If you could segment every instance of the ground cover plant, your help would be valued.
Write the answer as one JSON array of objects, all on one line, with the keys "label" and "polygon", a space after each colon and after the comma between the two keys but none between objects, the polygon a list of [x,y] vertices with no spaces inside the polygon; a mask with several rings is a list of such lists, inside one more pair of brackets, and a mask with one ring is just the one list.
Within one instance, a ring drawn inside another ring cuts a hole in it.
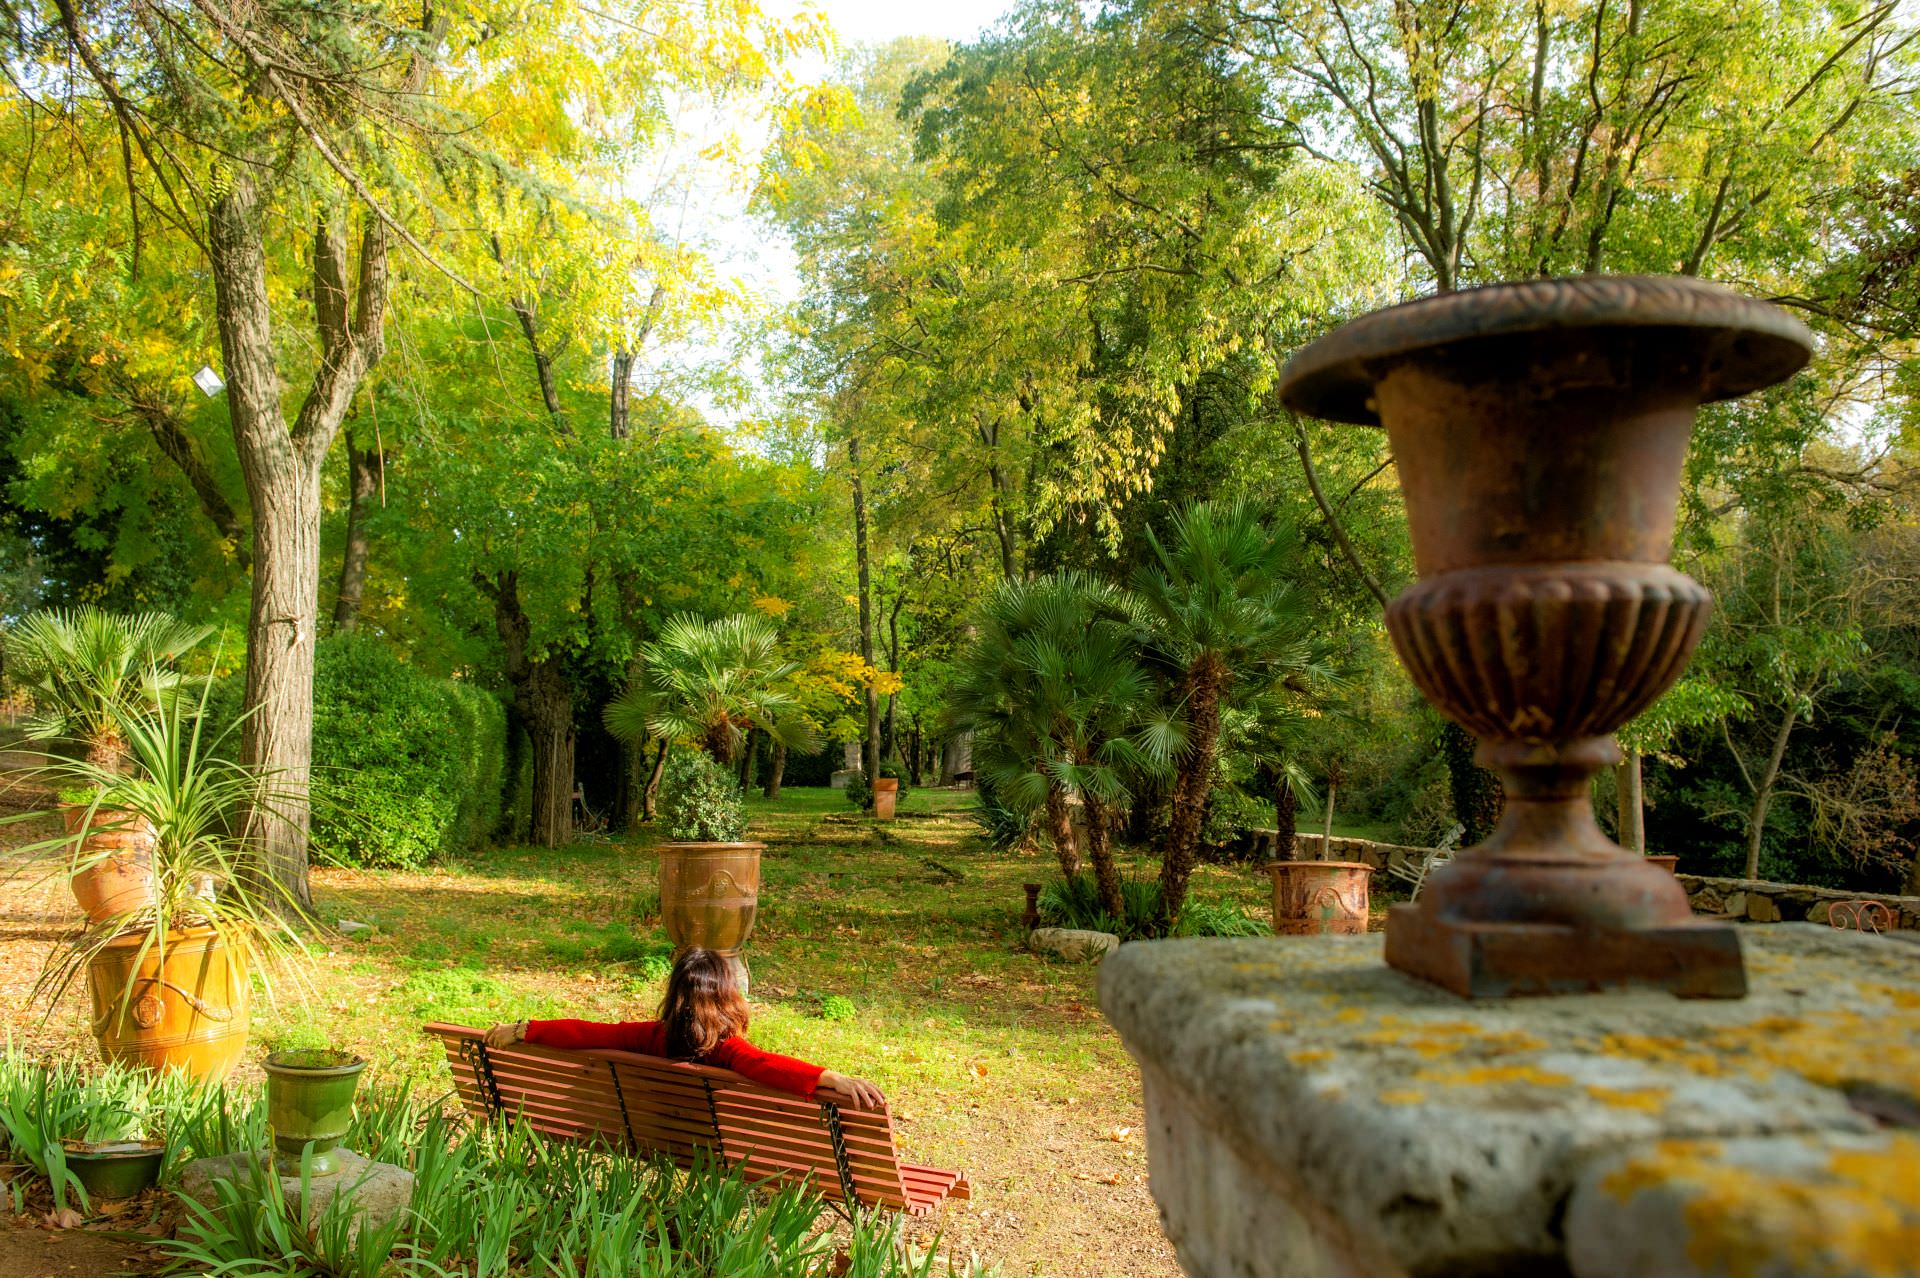
[{"label": "ground cover plant", "polygon": [[[839,1231],[823,1200],[799,1187],[760,1186],[703,1160],[687,1168],[544,1139],[524,1128],[467,1122],[405,1085],[361,1097],[346,1144],[375,1159],[409,1168],[416,1178],[408,1210],[380,1226],[361,1225],[344,1195],[315,1212],[282,1190],[277,1176],[245,1169],[196,1199],[148,1199],[148,1210],[176,1216],[173,1229],[156,1244],[162,1272],[258,1278],[295,1273],[324,1278],[763,1278],[924,1278],[987,1273],[978,1262],[949,1263],[929,1248],[916,1252],[904,1243],[900,1222],[881,1213],[858,1213]],[[256,1088],[196,1085],[172,1076],[35,1061],[12,1047],[0,1060],[0,1151],[37,1172],[57,1211],[94,1209],[58,1155],[61,1137],[99,1139],[134,1125],[170,1141],[162,1185],[176,1188],[181,1168],[192,1159],[260,1147],[266,1140],[266,1116]],[[18,1212],[37,1187],[17,1179],[7,1186]]]},{"label": "ground cover plant", "polygon": [[[781,800],[748,799],[750,836],[764,840],[762,908],[750,950],[755,1044],[869,1076],[889,1095],[904,1159],[968,1171],[976,1197],[905,1229],[913,1246],[996,1260],[1008,1276],[1037,1272],[1079,1278],[1171,1278],[1178,1273],[1148,1193],[1136,1070],[1097,1009],[1097,968],[1036,957],[1021,945],[1022,882],[1041,880],[1054,864],[1050,851],[995,851],[969,821],[967,793],[918,788],[888,825],[854,813],[828,788],[789,788]],[[369,1058],[369,1093],[410,1083],[417,1099],[436,1102],[451,1086],[439,1048],[418,1031],[429,1019],[481,1025],[528,1016],[647,1017],[663,991],[666,947],[657,921],[656,860],[646,840],[584,841],[563,849],[501,848],[418,871],[324,868],[316,873],[317,907],[329,928],[341,917],[373,925],[366,936],[316,935],[310,998],[257,1009],[250,1062],[269,1049],[332,1042]],[[92,1056],[78,991],[46,1021],[14,1000],[73,907],[61,885],[0,896],[0,1029],[37,1056]],[[1267,880],[1245,870],[1200,866],[1192,899],[1265,919]],[[1128,879],[1152,878],[1152,860],[1123,854]],[[237,1085],[258,1080],[246,1065]]]}]

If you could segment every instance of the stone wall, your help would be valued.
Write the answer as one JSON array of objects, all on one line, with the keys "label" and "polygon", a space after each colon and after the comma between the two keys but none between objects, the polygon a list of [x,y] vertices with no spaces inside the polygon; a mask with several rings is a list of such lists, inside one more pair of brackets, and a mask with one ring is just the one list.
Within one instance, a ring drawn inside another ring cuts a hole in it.
[{"label": "stone wall", "polygon": [[[1831,923],[1835,904],[1870,901],[1883,905],[1894,929],[1920,931],[1920,897],[1865,893],[1772,882],[1679,874],[1696,914],[1758,922],[1798,922]],[[1853,910],[1843,910],[1841,926],[1852,926]]]},{"label": "stone wall", "polygon": [[1358,838],[1336,837],[1329,840],[1329,855],[1321,856],[1322,835],[1298,832],[1295,841],[1295,859],[1346,861],[1370,865],[1379,871],[1385,871],[1395,864],[1410,860],[1416,864],[1430,853],[1432,849],[1385,843]]}]

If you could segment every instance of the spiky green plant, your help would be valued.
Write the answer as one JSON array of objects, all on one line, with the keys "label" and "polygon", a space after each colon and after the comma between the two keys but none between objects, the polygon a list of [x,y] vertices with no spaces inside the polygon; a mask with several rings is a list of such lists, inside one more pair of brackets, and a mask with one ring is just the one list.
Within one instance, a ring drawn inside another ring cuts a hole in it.
[{"label": "spiky green plant", "polygon": [[1085,806],[1088,850],[1103,901],[1112,914],[1121,912],[1120,876],[1107,842],[1111,812],[1130,800],[1130,780],[1163,767],[1169,755],[1162,739],[1142,730],[1153,698],[1154,684],[1138,660],[1128,597],[1111,585],[1082,573],[1067,572],[1036,580],[1003,582],[980,609],[974,643],[952,696],[956,725],[973,730],[976,772],[998,801],[1017,811],[1043,811],[1064,873],[1070,879],[1079,869],[1069,806],[1076,799]]},{"label": "spiky green plant", "polygon": [[800,702],[782,684],[800,667],[780,657],[778,632],[770,620],[745,614],[709,619],[681,613],[665,623],[657,640],[640,648],[641,672],[635,681],[604,708],[603,719],[610,733],[629,744],[642,745],[651,740],[694,740],[721,764],[735,764],[748,728],[759,728],[790,750],[804,754],[818,748],[818,737],[802,719]]},{"label": "spiky green plant", "polygon": [[1268,523],[1247,503],[1196,503],[1177,513],[1166,540],[1148,530],[1150,560],[1133,575],[1139,641],[1164,679],[1165,707],[1156,734],[1175,761],[1171,822],[1161,865],[1163,934],[1172,934],[1186,896],[1219,750],[1223,710],[1235,703],[1246,704],[1285,684],[1305,694],[1335,678],[1335,647],[1297,581],[1305,555],[1297,529]]},{"label": "spiky green plant", "polygon": [[30,692],[35,711],[27,726],[29,735],[39,740],[70,739],[84,742],[89,759],[106,770],[124,769],[123,718],[158,709],[181,692],[184,680],[174,663],[213,633],[210,627],[187,624],[165,613],[115,614],[89,604],[70,609],[51,609],[32,613],[7,630],[3,638],[7,673]]}]

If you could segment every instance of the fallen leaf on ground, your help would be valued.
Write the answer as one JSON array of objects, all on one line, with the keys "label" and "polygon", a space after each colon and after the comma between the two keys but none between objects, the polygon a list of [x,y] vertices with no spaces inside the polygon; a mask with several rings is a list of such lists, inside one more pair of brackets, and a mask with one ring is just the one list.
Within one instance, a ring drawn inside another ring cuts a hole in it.
[{"label": "fallen leaf on ground", "polygon": [[44,1227],[55,1230],[78,1228],[83,1222],[83,1218],[78,1211],[71,1208],[62,1208],[48,1213],[43,1220]]}]

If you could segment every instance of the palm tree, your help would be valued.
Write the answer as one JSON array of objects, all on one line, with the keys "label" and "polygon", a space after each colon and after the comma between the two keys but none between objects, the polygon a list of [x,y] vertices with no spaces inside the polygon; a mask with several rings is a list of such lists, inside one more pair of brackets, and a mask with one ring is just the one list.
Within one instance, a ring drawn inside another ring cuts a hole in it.
[{"label": "palm tree", "polygon": [[125,773],[128,763],[122,725],[129,717],[164,707],[184,685],[174,663],[213,632],[211,627],[188,624],[160,611],[121,616],[86,604],[72,609],[49,609],[29,614],[4,635],[6,664],[11,676],[29,689],[37,712],[28,725],[29,736],[42,740],[61,738],[85,742],[87,760],[106,772]]},{"label": "palm tree", "polygon": [[1043,808],[1063,873],[1072,878],[1080,869],[1068,806],[1077,795],[1086,812],[1088,850],[1103,908],[1116,917],[1125,915],[1120,876],[1108,843],[1111,811],[1130,801],[1128,778],[1153,769],[1157,761],[1138,731],[1153,694],[1152,679],[1137,661],[1124,593],[1083,573],[1066,572],[1032,582],[1003,582],[982,608],[977,639],[954,698],[956,721],[975,732],[975,765],[1015,810]]},{"label": "palm tree", "polygon": [[768,619],[743,614],[710,620],[683,613],[665,623],[657,640],[640,648],[640,672],[631,685],[605,707],[603,719],[610,733],[631,745],[642,746],[650,740],[695,739],[719,764],[735,765],[748,730],[756,727],[787,748],[805,753],[818,747],[818,737],[806,726],[798,700],[781,685],[799,666],[780,658],[777,630]]},{"label": "palm tree", "polygon": [[1304,693],[1332,677],[1332,647],[1319,636],[1309,601],[1294,579],[1303,551],[1295,528],[1268,525],[1245,503],[1196,503],[1177,513],[1166,541],[1148,530],[1149,561],[1132,578],[1141,642],[1166,679],[1170,702],[1163,731],[1174,747],[1175,769],[1170,827],[1161,871],[1163,926],[1169,934],[1184,902],[1219,752],[1223,707],[1252,704],[1280,685]]}]

